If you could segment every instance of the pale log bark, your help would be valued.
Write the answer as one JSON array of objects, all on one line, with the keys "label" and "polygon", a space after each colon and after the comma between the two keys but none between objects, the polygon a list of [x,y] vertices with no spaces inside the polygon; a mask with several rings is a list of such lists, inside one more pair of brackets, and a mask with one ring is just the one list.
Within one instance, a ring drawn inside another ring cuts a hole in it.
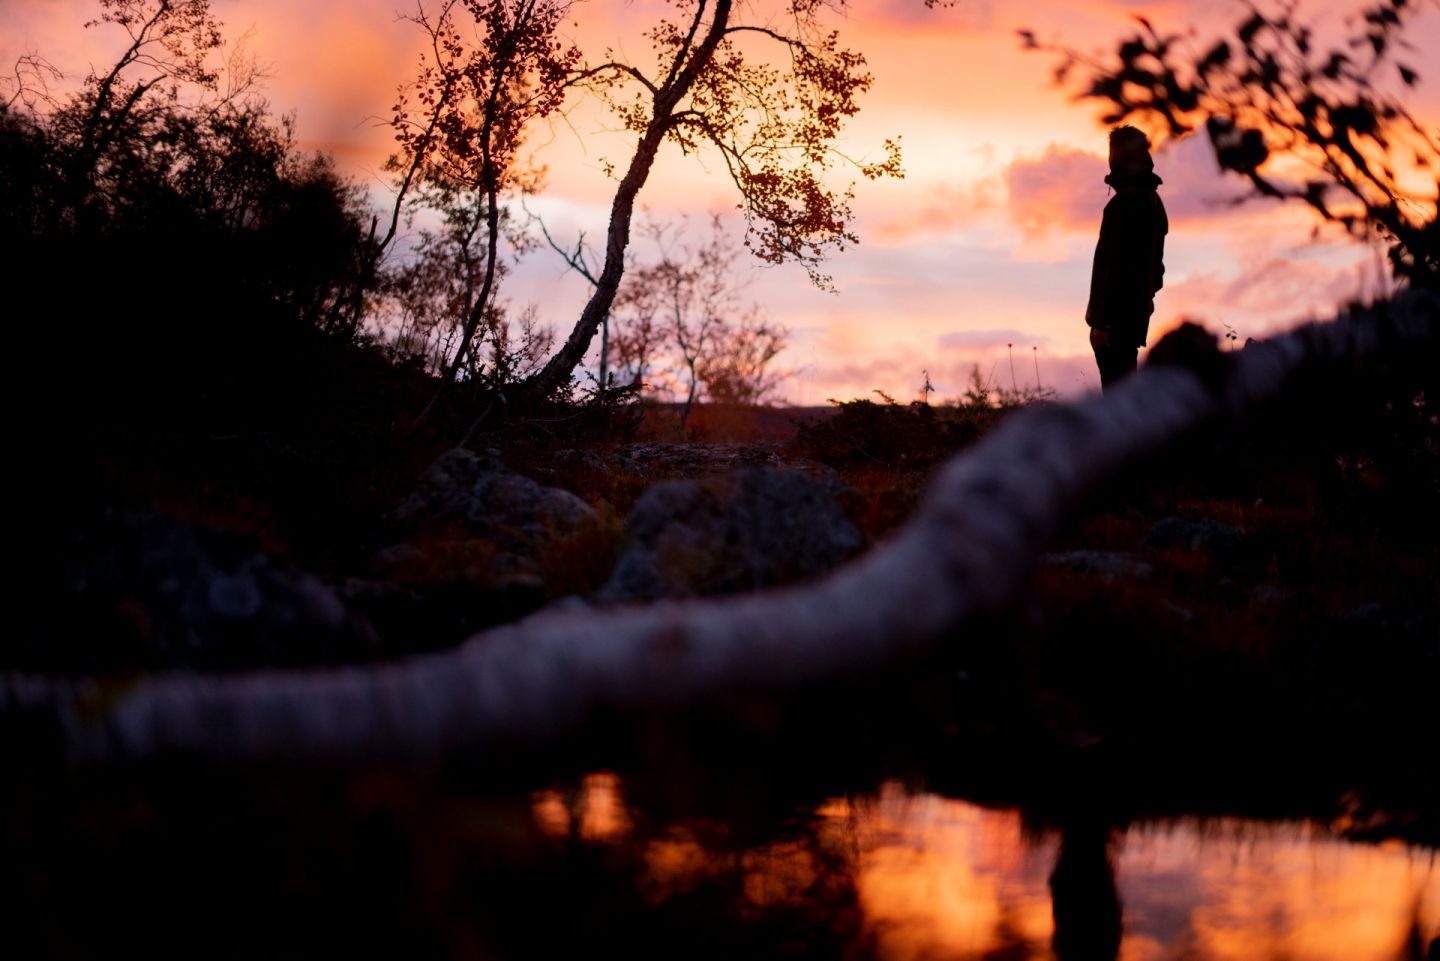
[{"label": "pale log bark", "polygon": [[599,708],[689,701],[706,694],[755,686],[778,688],[869,671],[942,643],[979,643],[963,633],[976,616],[1015,601],[1036,558],[1068,515],[1098,486],[1191,430],[1244,415],[1276,399],[1297,371],[1339,369],[1379,356],[1434,356],[1440,325],[1440,301],[1419,293],[1251,345],[1234,354],[1218,383],[1179,366],[1147,366],[1108,393],[1068,405],[1038,406],[1018,413],[940,470],[918,511],[896,536],[819,582],[749,596],[602,609],[580,606],[546,610],[519,622],[479,634],[454,650],[387,664],[318,670],[262,671],[241,675],[159,674],[124,688],[35,676],[0,676],[0,714],[32,709],[54,712],[68,757],[79,760],[114,760],[189,755],[228,759],[348,760],[427,757],[483,749],[512,739],[541,740],[561,735]]}]

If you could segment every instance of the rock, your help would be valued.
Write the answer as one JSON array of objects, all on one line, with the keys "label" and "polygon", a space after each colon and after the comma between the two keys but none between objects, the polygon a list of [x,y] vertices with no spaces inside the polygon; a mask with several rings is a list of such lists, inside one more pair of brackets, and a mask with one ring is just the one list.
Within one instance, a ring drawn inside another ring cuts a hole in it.
[{"label": "rock", "polygon": [[352,577],[326,578],[327,583],[348,609],[361,615],[375,628],[384,646],[384,656],[390,656],[434,648],[441,631],[424,599],[417,593],[390,582]]},{"label": "rock", "polygon": [[824,573],[860,550],[864,540],[821,484],[799,472],[762,467],[694,480],[664,481],[651,486],[641,497],[626,520],[620,557],[613,575],[598,597],[604,600],[634,600],[719,594],[758,589]]},{"label": "rock", "polygon": [[370,621],[350,609],[333,588],[289,561],[265,552],[242,537],[193,525],[145,510],[114,511],[77,529],[62,551],[63,579],[53,609],[34,630],[32,658],[61,667],[100,672],[125,668],[239,667],[351,661],[375,655],[380,641]]},{"label": "rock", "polygon": [[1296,598],[1296,591],[1292,588],[1279,585],[1261,585],[1252,589],[1250,595],[1252,602],[1264,605],[1279,607],[1289,604]]},{"label": "rock", "polygon": [[519,617],[543,604],[548,594],[539,559],[546,546],[567,539],[596,521],[595,510],[575,495],[505,469],[498,451],[475,452],[457,448],[442,455],[423,473],[416,487],[392,513],[390,535],[395,542],[371,555],[371,569],[376,576],[416,590],[444,610],[443,620],[450,625],[488,624],[500,617]]},{"label": "rock", "polygon": [[1042,566],[1095,575],[1108,580],[1118,580],[1128,578],[1147,579],[1153,576],[1153,567],[1128,553],[1096,550],[1074,550],[1043,554],[1039,562]]},{"label": "rock", "polygon": [[477,454],[460,448],[443,453],[422,475],[416,489],[395,509],[394,521],[410,527],[462,519],[468,535],[522,555],[531,552],[537,542],[568,536],[595,519],[595,512],[587,503],[568,491],[542,485],[529,478],[504,470],[495,451]]},{"label": "rock", "polygon": [[370,566],[377,576],[394,581],[405,580],[404,573],[425,563],[425,555],[418,547],[407,543],[398,543],[378,550],[370,557]]},{"label": "rock", "polygon": [[781,455],[775,447],[762,444],[745,445],[690,443],[686,444],[634,444],[618,448],[606,468],[635,476],[660,480],[693,479],[722,475],[749,467],[774,467],[804,474],[817,482],[824,491],[841,501],[854,493],[843,481],[834,469],[817,461]]},{"label": "rock", "polygon": [[1191,625],[1198,622],[1198,616],[1194,611],[1168,600],[1160,600],[1159,608],[1169,615],[1177,622],[1184,625]]},{"label": "rock", "polygon": [[1243,530],[1206,518],[1193,519],[1171,516],[1156,523],[1143,537],[1141,547],[1146,550],[1156,551],[1174,548],[1207,553],[1218,559],[1230,559],[1244,546],[1245,534]]}]

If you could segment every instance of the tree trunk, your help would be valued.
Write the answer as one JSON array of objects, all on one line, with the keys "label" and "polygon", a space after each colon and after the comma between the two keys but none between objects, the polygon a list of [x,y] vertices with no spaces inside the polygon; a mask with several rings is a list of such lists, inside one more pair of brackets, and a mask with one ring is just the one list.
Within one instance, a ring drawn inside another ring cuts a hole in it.
[{"label": "tree trunk", "polygon": [[608,311],[601,323],[601,340],[599,374],[599,383],[602,393],[608,386],[608,340],[609,316]]},{"label": "tree trunk", "polygon": [[[655,99],[654,111],[613,200],[607,235],[605,261],[591,297],[565,343],[540,371],[525,382],[526,391],[533,396],[547,396],[567,384],[587,351],[596,331],[610,311],[624,271],[624,255],[630,239],[630,227],[637,195],[646,182],[659,148],[670,126],[675,109],[710,61],[728,25],[733,0],[718,0],[711,25],[700,45],[672,82],[661,89]],[[703,2],[695,14],[697,18],[703,13]]]},{"label": "tree trunk", "polygon": [[440,400],[446,390],[454,381],[465,356],[470,349],[474,335],[483,316],[492,292],[497,262],[499,227],[498,192],[492,181],[486,192],[487,208],[487,250],[486,263],[479,294],[471,305],[464,326],[460,342],[442,377],[441,382],[431,399],[417,417],[417,422],[424,420]]}]

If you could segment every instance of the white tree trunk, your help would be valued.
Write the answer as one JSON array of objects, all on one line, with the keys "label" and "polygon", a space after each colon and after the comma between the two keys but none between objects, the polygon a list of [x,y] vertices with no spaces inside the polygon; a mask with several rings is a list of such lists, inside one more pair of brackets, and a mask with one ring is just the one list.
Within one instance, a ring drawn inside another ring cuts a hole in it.
[{"label": "white tree trunk", "polygon": [[1307,326],[1225,356],[1231,364],[1218,384],[1182,367],[1150,364],[1106,394],[1067,405],[1042,405],[1019,412],[939,471],[915,515],[896,535],[836,572],[814,583],[745,596],[605,608],[563,605],[479,634],[452,650],[379,665],[212,675],[177,673],[151,676],[125,688],[100,682],[17,675],[0,676],[0,714],[32,709],[55,713],[68,757],[77,760],[113,760],[191,754],[212,758],[343,760],[427,757],[561,735],[599,707],[681,702],[718,691],[755,686],[779,687],[874,670],[914,651],[967,640],[963,631],[976,615],[1014,602],[1039,554],[1065,519],[1095,488],[1182,435],[1224,417],[1238,417],[1274,399],[1300,367],[1337,367],[1380,355],[1435,348],[1440,300],[1414,292],[1382,307],[1361,309],[1329,323]]}]

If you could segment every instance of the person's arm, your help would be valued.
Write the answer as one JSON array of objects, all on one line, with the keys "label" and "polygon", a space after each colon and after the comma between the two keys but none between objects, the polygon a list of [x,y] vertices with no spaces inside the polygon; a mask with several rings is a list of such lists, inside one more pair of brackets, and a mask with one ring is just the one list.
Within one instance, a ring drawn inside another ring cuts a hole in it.
[{"label": "person's arm", "polygon": [[1154,259],[1154,289],[1152,294],[1163,288],[1165,268],[1163,262],[1165,239],[1168,233],[1168,216],[1162,200],[1157,195],[1153,202],[1154,221],[1152,225],[1153,235],[1155,239],[1153,251]]},{"label": "person's arm", "polygon": [[1093,330],[1103,328],[1107,323],[1107,301],[1112,281],[1111,275],[1114,268],[1114,246],[1113,242],[1114,226],[1111,209],[1113,205],[1108,203],[1104,211],[1093,260],[1090,293],[1085,314],[1086,323]]}]

